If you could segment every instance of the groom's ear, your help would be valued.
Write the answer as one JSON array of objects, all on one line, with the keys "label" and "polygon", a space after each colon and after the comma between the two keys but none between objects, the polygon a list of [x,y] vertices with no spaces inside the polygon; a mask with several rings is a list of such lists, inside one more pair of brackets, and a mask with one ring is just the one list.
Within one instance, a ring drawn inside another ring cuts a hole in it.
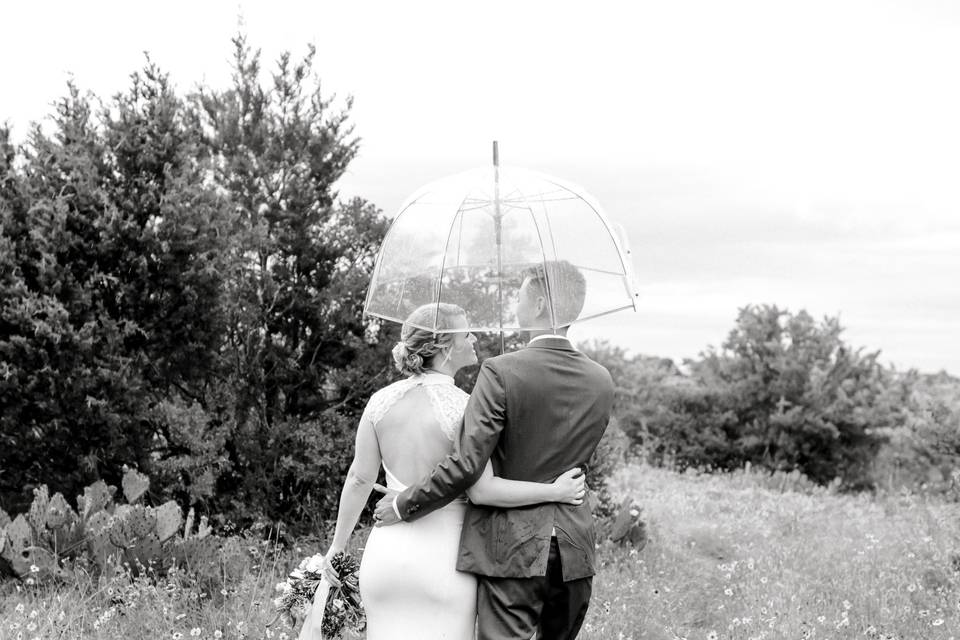
[{"label": "groom's ear", "polygon": [[549,316],[548,302],[546,296],[541,295],[537,297],[535,306],[536,312],[536,316],[544,318]]}]

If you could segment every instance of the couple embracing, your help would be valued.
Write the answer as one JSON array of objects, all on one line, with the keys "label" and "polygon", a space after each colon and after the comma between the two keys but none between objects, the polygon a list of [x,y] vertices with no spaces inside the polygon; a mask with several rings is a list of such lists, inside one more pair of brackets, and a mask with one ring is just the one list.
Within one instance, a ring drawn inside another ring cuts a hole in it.
[{"label": "couple embracing", "polygon": [[[375,511],[376,524],[365,546],[359,575],[360,591],[367,615],[367,640],[530,640],[575,639],[589,607],[594,566],[594,528],[582,472],[609,422],[614,388],[608,371],[574,348],[566,337],[566,327],[554,327],[553,317],[576,318],[584,305],[585,279],[573,265],[560,261],[539,266],[526,272],[518,296],[517,316],[521,326],[533,328],[526,348],[485,360],[471,396],[454,387],[453,373],[478,361],[464,310],[451,304],[429,305],[415,310],[404,325],[393,357],[405,378],[376,392],[367,404],[358,428],[354,458],[343,488],[335,533],[326,559],[343,549],[373,488],[385,492]],[[374,485],[382,465],[388,486]],[[429,326],[436,315],[438,334],[414,326]],[[328,563],[323,571],[334,584],[337,576]]]}]

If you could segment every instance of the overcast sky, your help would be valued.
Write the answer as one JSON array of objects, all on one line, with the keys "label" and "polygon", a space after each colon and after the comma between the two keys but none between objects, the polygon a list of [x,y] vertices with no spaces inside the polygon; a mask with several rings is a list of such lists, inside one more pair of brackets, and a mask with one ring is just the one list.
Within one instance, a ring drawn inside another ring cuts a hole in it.
[{"label": "overcast sky", "polygon": [[284,48],[300,54],[313,42],[325,91],[355,98],[353,115],[362,150],[341,185],[342,196],[362,195],[391,215],[409,193],[430,180],[490,162],[490,141],[500,140],[501,162],[550,173],[584,186],[629,233],[641,295],[641,312],[576,327],[574,337],[604,336],[634,352],[683,359],[722,342],[742,305],[765,302],[822,316],[839,314],[848,340],[903,368],[960,373],[960,14],[960,3],[930,0],[583,2],[249,2],[34,2],[6,6],[0,49],[0,113],[21,140],[28,122],[47,114],[71,73],[81,87],[104,97],[124,88],[146,50],[184,92],[199,82],[222,85],[229,77],[230,42],[242,13],[245,32],[269,65]]}]

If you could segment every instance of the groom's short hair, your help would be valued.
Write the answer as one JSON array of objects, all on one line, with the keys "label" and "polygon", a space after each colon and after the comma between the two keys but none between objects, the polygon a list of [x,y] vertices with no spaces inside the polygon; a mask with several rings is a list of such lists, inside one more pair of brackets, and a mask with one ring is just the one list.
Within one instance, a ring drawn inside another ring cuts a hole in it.
[{"label": "groom's short hair", "polygon": [[584,276],[577,267],[565,260],[539,262],[523,271],[523,281],[530,280],[530,286],[536,287],[538,294],[546,296],[552,303],[555,322],[558,327],[568,326],[579,317],[584,305],[586,290],[586,282]]}]

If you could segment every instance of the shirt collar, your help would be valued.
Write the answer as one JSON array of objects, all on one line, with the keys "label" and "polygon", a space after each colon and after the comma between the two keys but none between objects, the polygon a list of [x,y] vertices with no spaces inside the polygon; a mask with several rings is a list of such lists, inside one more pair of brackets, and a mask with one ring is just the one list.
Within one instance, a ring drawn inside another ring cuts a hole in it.
[{"label": "shirt collar", "polygon": [[561,339],[570,342],[569,338],[565,336],[557,334],[542,334],[535,337],[528,341],[528,345],[542,339]]}]

